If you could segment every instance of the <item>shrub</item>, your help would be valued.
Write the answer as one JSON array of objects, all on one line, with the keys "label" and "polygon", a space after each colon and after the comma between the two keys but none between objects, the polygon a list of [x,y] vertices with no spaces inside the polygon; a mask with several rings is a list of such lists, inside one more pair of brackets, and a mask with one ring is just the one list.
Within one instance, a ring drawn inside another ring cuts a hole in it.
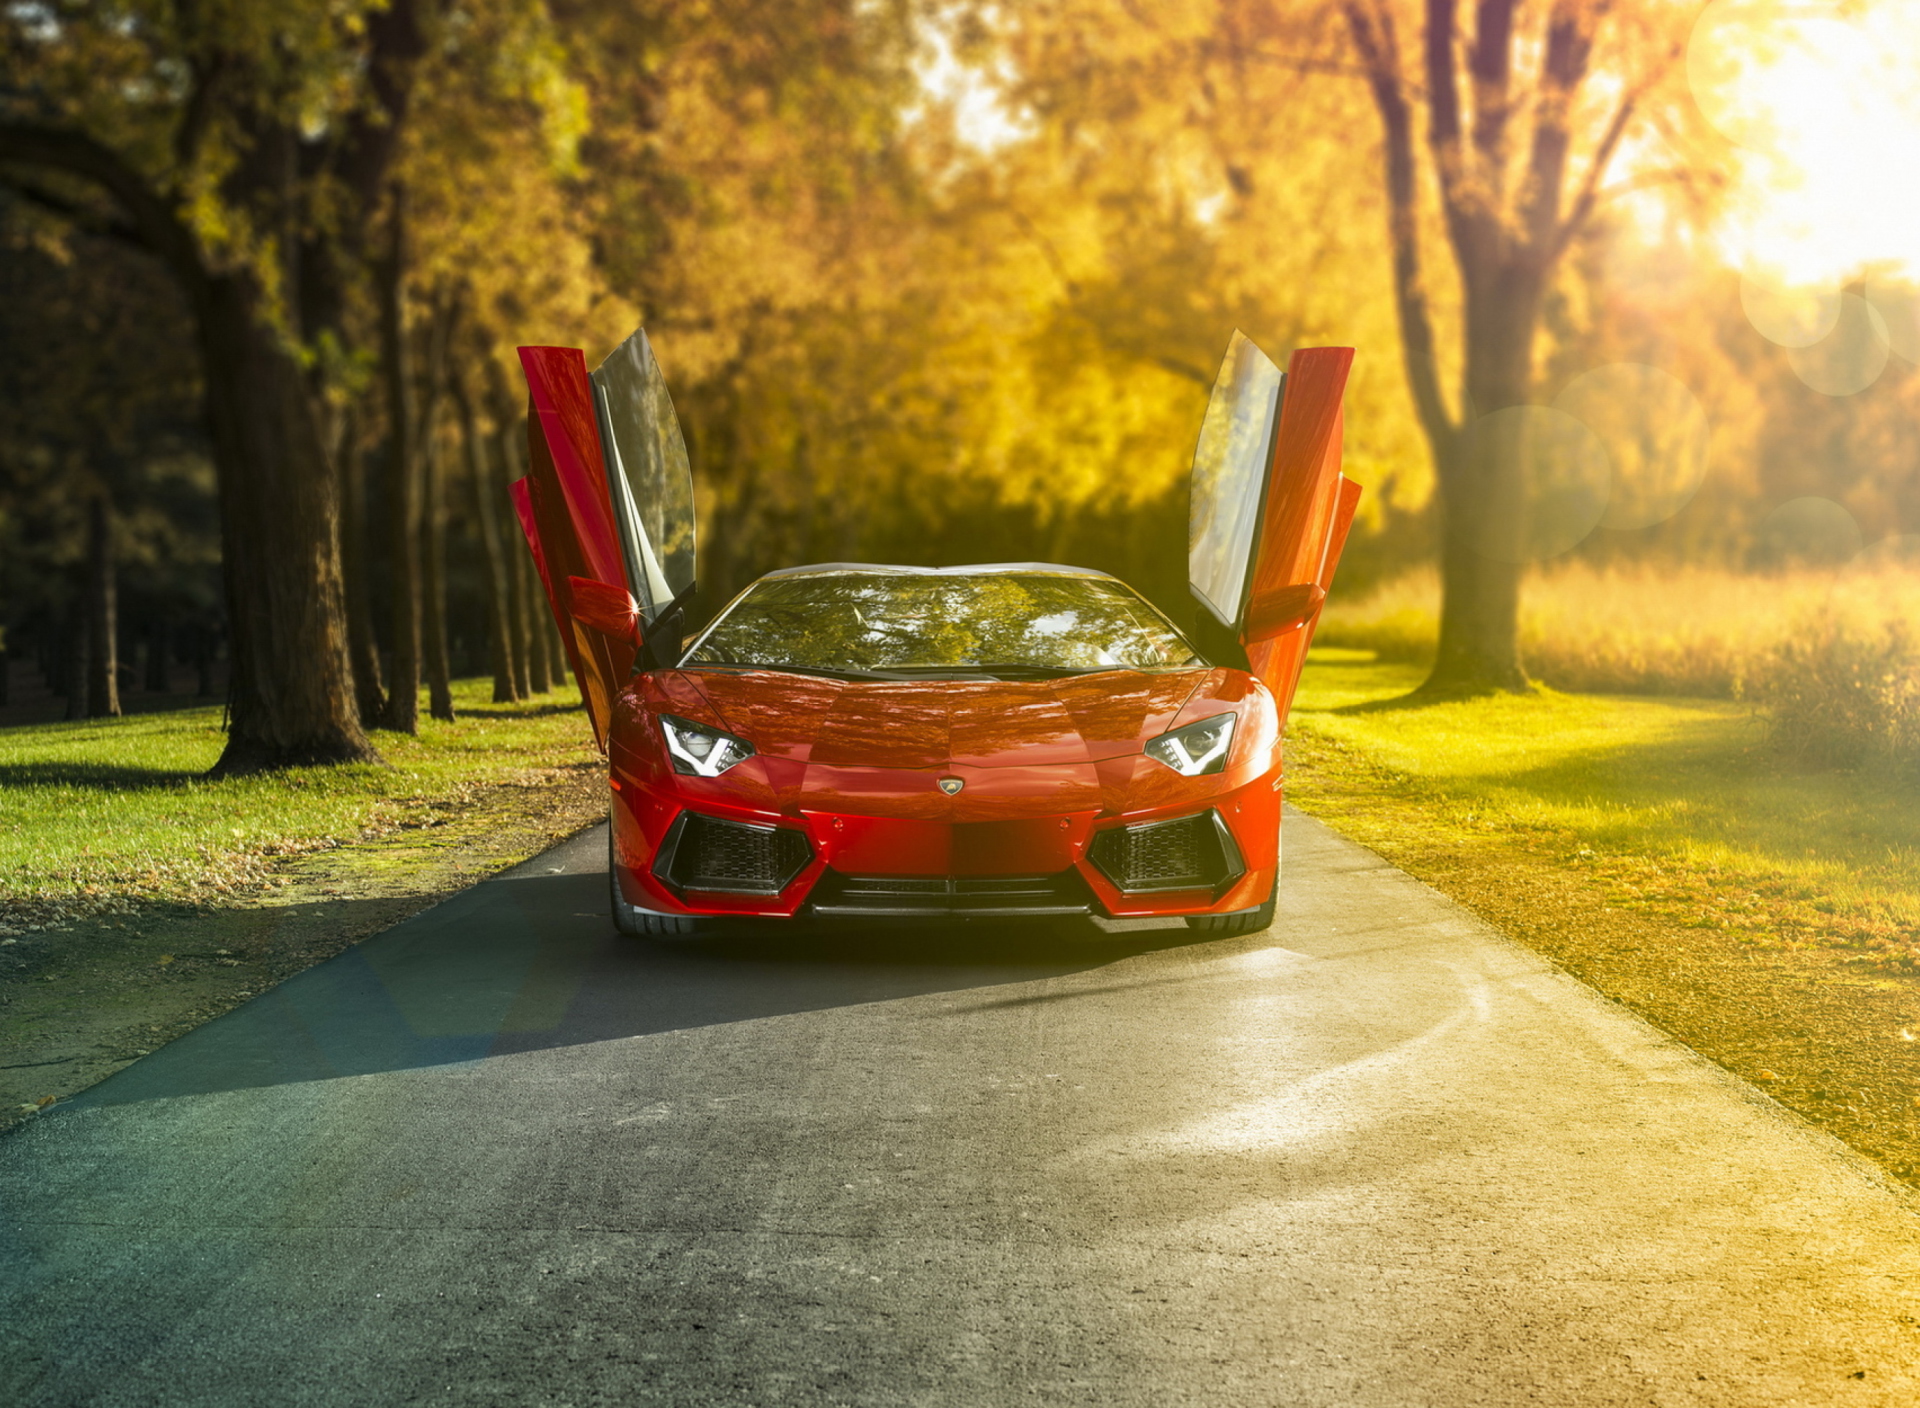
[{"label": "shrub", "polygon": [[1813,763],[1846,765],[1875,764],[1906,766],[1920,760],[1920,651],[1905,621],[1882,622],[1877,630],[1846,621],[1830,619],[1776,647],[1766,669],[1757,674],[1752,696],[1767,708],[1775,747]]},{"label": "shrub", "polygon": [[[1804,570],[1760,575],[1703,567],[1636,566],[1600,568],[1576,560],[1532,572],[1523,587],[1519,643],[1528,672],[1548,686],[1572,692],[1656,694],[1752,699],[1766,707],[1778,746],[1813,763],[1920,762],[1920,641],[1907,623],[1920,620],[1920,574],[1896,563],[1842,572]],[[1315,643],[1376,651],[1381,659],[1430,661],[1438,633],[1439,579],[1433,569],[1423,567],[1348,601],[1335,592]]]}]

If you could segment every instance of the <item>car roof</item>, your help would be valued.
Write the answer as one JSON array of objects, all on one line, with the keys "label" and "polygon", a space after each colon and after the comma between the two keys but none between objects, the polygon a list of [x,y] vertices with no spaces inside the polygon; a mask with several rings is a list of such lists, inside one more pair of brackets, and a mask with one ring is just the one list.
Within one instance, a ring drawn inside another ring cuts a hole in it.
[{"label": "car roof", "polygon": [[1041,562],[1021,562],[961,565],[938,567],[886,564],[836,562],[791,567],[766,573],[760,580],[788,577],[865,574],[941,575],[947,576],[1030,573],[1043,573],[1119,581],[1110,574],[1081,567]]}]

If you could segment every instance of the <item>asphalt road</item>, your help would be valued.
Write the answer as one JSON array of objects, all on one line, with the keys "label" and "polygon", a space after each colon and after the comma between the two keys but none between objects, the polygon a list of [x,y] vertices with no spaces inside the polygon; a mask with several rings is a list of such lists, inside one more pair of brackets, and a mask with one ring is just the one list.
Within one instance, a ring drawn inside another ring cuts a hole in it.
[{"label": "asphalt road", "polygon": [[1266,935],[1204,944],[1173,926],[847,929],[681,950],[614,939],[604,916],[604,833],[597,830],[350,951],[166,1048],[0,1142],[0,1404],[1275,1404],[1913,1404],[1920,1401],[1920,1219],[1865,1163],[1362,850],[1291,814],[1282,916]]}]

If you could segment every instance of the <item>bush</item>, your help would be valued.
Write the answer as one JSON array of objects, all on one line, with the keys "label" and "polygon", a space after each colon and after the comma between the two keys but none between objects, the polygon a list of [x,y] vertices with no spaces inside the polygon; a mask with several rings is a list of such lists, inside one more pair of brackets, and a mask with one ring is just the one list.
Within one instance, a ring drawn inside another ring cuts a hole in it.
[{"label": "bush", "polygon": [[1920,653],[1905,621],[1890,621],[1873,631],[1848,622],[1831,620],[1775,649],[1767,669],[1757,676],[1753,696],[1768,709],[1773,743],[1784,752],[1814,763],[1845,765],[1876,764],[1907,767],[1920,759]]},{"label": "bush", "polygon": [[[1894,563],[1842,572],[1803,570],[1762,575],[1711,568],[1599,567],[1575,561],[1533,571],[1523,586],[1520,628],[1521,655],[1532,677],[1561,691],[1750,699],[1766,707],[1778,746],[1811,762],[1842,764],[1920,761],[1920,642],[1906,623],[1920,619],[1920,573]],[[1429,662],[1438,638],[1439,578],[1425,567],[1348,601],[1335,592],[1315,643],[1374,651],[1384,660]]]},{"label": "bush", "polygon": [[1337,583],[1314,637],[1314,645],[1375,651],[1380,660],[1426,663],[1433,659],[1438,633],[1439,578],[1431,568],[1414,571],[1390,580],[1351,600],[1341,595]]}]

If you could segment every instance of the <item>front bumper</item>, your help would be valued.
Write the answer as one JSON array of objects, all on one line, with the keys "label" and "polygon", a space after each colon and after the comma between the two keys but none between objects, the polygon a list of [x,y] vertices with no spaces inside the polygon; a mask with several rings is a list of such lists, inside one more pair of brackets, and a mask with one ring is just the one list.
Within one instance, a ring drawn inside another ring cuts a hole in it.
[{"label": "front bumper", "polygon": [[1058,810],[1047,809],[1048,792],[1001,778],[968,778],[968,820],[952,819],[956,809],[922,797],[934,785],[931,773],[896,797],[844,786],[744,799],[716,780],[615,775],[613,818],[617,882],[629,903],[663,914],[701,916],[934,918],[1028,918],[1080,914],[1119,918],[1218,914],[1253,908],[1270,897],[1277,870],[1281,794],[1278,768],[1252,776],[1185,779],[1187,796],[1161,796],[1151,806],[1104,808],[1101,787],[1057,789]]}]

